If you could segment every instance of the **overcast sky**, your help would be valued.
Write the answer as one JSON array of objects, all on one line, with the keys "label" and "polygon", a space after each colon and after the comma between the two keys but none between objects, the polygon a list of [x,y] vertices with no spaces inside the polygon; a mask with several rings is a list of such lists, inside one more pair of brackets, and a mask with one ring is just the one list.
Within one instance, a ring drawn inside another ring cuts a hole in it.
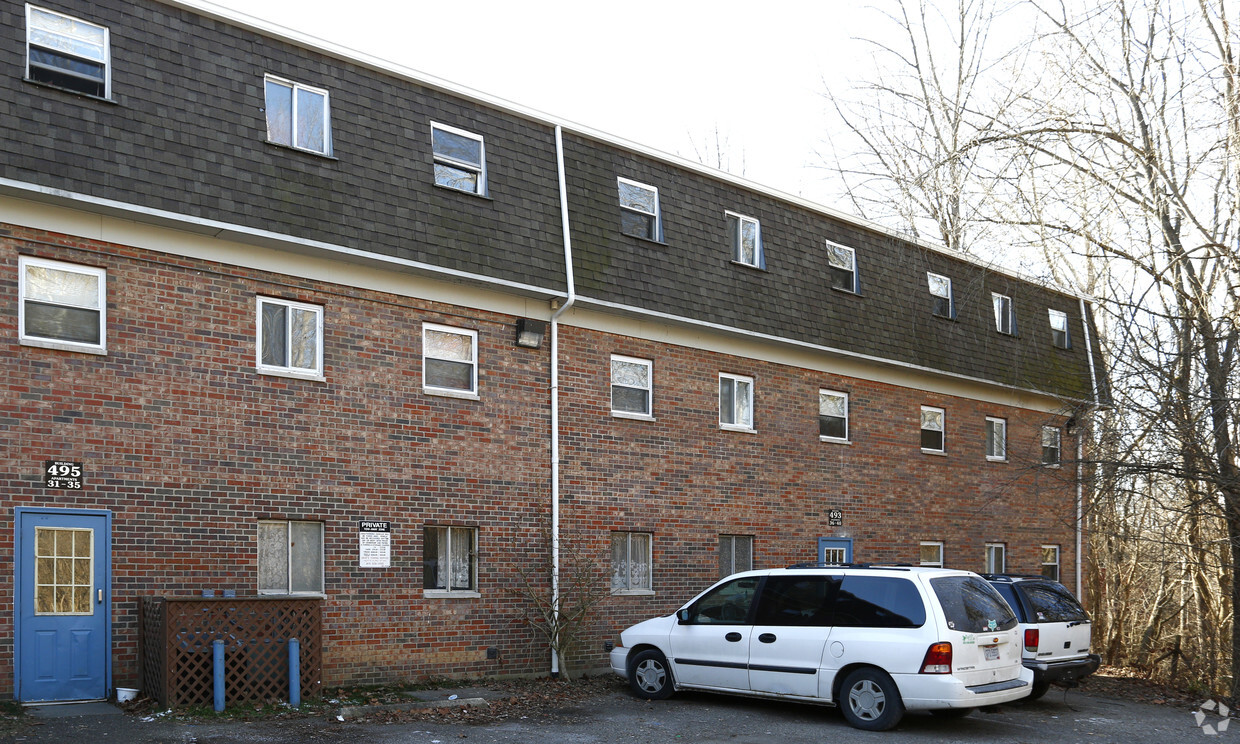
[{"label": "overcast sky", "polygon": [[651,0],[600,3],[556,0],[457,0],[453,2],[401,2],[387,0],[216,0],[215,4],[354,49],[647,146],[697,160],[694,143],[713,167],[715,132],[725,143],[731,171],[759,183],[821,202],[830,191],[815,151],[822,148],[825,117],[822,80],[840,85],[865,47],[851,38],[868,31],[859,24],[875,22],[880,16],[851,2],[836,0],[770,0],[766,2]]}]

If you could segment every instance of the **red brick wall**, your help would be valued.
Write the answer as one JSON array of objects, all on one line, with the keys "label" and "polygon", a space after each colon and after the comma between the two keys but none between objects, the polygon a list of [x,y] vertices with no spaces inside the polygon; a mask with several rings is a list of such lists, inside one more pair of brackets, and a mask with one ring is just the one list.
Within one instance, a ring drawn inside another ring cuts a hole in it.
[{"label": "red brick wall", "polygon": [[[114,678],[121,686],[135,683],[137,596],[198,594],[204,588],[255,594],[257,520],[271,518],[321,521],[325,526],[324,682],[378,682],[402,677],[514,673],[547,668],[546,656],[529,630],[514,621],[514,598],[505,592],[518,568],[536,570],[541,547],[534,538],[546,523],[549,471],[549,351],[514,348],[514,318],[152,253],[13,228],[0,235],[0,280],[4,287],[0,327],[3,362],[0,420],[0,576],[13,576],[12,506],[48,506],[108,509],[114,513],[113,566]],[[17,323],[18,254],[107,268],[107,356],[19,346]],[[255,300],[258,294],[324,305],[325,383],[255,373]],[[478,526],[480,599],[423,599],[421,542],[424,523]],[[478,330],[480,400],[461,400],[422,393],[421,323],[425,321]],[[392,568],[359,569],[357,523],[362,518],[393,522]],[[87,484],[82,492],[43,489],[41,465],[51,457],[84,461]],[[0,580],[0,691],[12,691],[12,584]],[[500,648],[499,660],[486,661],[487,647]]]},{"label": "red brick wall", "polygon": [[[1068,581],[1074,561],[1074,467],[1041,467],[1041,426],[1064,424],[1064,417],[775,364],[577,329],[562,332],[562,390],[568,401],[563,419],[565,529],[606,552],[609,531],[653,532],[654,596],[613,596],[598,623],[599,635],[607,637],[630,623],[670,611],[718,579],[718,535],[754,534],[754,568],[775,567],[817,559],[817,537],[851,536],[855,561],[918,563],[920,541],[943,541],[946,566],[983,571],[986,542],[1006,542],[1008,571],[1040,574],[1040,545],[1060,544],[1062,576]],[[610,415],[609,361],[611,353],[653,360],[655,422],[617,418]],[[722,371],[754,378],[754,434],[718,428],[718,375]],[[851,445],[819,441],[818,389],[849,392]],[[922,453],[920,446],[920,407],[925,404],[945,409],[946,456]],[[988,462],[985,455],[985,416],[1008,420],[1008,462]],[[843,526],[829,527],[827,512],[836,507],[844,512]],[[1075,439],[1063,436],[1065,464],[1074,458]]]},{"label": "red brick wall", "polygon": [[[232,588],[244,596],[255,591],[257,520],[271,518],[321,521],[325,526],[324,683],[370,683],[402,678],[545,672],[548,654],[517,616],[519,574],[535,575],[543,565],[549,511],[549,351],[514,348],[514,317],[16,228],[0,229],[0,344],[4,344],[0,445],[0,575],[12,577],[12,506],[53,506],[113,511],[114,675],[119,686],[136,683],[136,597]],[[1071,470],[1038,467],[1040,426],[1063,418],[835,375],[561,326],[562,514],[567,555],[579,550],[594,559],[599,583],[609,580],[611,531],[653,533],[655,596],[611,596],[599,613],[578,662],[602,665],[601,641],[631,622],[671,610],[716,579],[718,534],[754,534],[756,568],[815,559],[818,536],[853,537],[855,561],[917,561],[920,540],[943,540],[948,566],[982,570],[985,542],[1007,543],[1009,571],[1038,572],[1040,544],[1059,544],[1065,578],[1073,565]],[[17,264],[21,254],[107,268],[108,292],[107,356],[21,347],[17,341]],[[259,375],[254,371],[254,318],[256,294],[323,305],[326,382]],[[426,523],[478,526],[480,598],[422,598],[421,529]],[[421,325],[424,321],[478,330],[480,401],[428,396],[421,389]],[[610,416],[609,356],[614,353],[654,360],[654,422]],[[722,371],[754,377],[756,434],[722,431],[718,427],[718,373]],[[851,445],[820,442],[816,429],[819,387],[849,392]],[[393,522],[392,569],[360,569],[357,564],[357,525],[361,518]],[[44,490],[40,468],[51,457],[84,461],[87,486],[82,492]],[[0,580],[0,692],[12,689],[12,585]],[[946,409],[946,456],[925,455],[918,446],[920,405]],[[986,462],[982,437],[987,414],[1008,418],[1009,463]],[[828,527],[826,512],[843,509],[843,527]],[[486,660],[487,647],[499,648],[499,659]],[[1075,443],[1064,437],[1065,461]]]}]

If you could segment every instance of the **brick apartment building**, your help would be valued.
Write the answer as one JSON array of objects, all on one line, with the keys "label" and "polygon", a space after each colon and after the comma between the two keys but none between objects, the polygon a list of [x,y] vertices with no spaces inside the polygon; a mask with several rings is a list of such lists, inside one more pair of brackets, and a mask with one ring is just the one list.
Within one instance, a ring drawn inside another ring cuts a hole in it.
[{"label": "brick apartment building", "polygon": [[[0,428],[0,582],[0,691],[22,700],[98,698],[139,683],[138,604],[143,597],[223,593],[320,598],[323,684],[374,682],[403,678],[547,673],[553,660],[520,615],[523,585],[551,594],[547,565],[569,554],[592,557],[609,595],[582,663],[602,665],[601,641],[629,623],[673,608],[726,572],[816,559],[942,563],[955,567],[1055,574],[1079,590],[1081,530],[1077,451],[1089,414],[1107,395],[1087,300],[795,197],[276,28],[157,0],[51,0],[2,6],[0,228],[2,370]],[[369,522],[386,527],[387,555],[363,557]]]}]

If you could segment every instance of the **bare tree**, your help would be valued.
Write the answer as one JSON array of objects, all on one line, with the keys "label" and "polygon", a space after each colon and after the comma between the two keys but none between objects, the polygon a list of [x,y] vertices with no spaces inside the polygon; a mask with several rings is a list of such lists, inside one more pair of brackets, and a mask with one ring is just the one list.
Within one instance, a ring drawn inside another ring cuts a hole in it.
[{"label": "bare tree", "polygon": [[[1097,416],[1090,458],[1099,488],[1093,504],[1094,597],[1100,643],[1111,659],[1153,668],[1166,663],[1165,650],[1173,638],[1191,636],[1191,650],[1175,642],[1172,663],[1192,657],[1193,673],[1206,684],[1240,697],[1240,624],[1233,622],[1240,586],[1232,577],[1240,561],[1240,464],[1237,459],[1240,387],[1236,366],[1240,332],[1240,41],[1224,2],[1180,0],[1029,1],[1020,10],[1032,15],[1019,64],[975,64],[996,15],[962,0],[952,8],[961,25],[955,68],[977,72],[950,77],[922,47],[933,46],[927,19],[938,18],[926,1],[905,0],[891,16],[902,29],[900,49],[879,45],[906,66],[904,78],[880,77],[862,89],[877,101],[860,110],[840,107],[849,131],[859,136],[869,170],[836,165],[842,176],[852,178],[855,203],[880,212],[883,198],[895,205],[875,219],[893,219],[908,230],[933,223],[946,244],[966,247],[981,234],[1039,246],[1048,276],[1098,297],[1103,348],[1109,361],[1114,406]],[[982,80],[999,91],[977,94]],[[922,138],[907,134],[921,126]]]}]

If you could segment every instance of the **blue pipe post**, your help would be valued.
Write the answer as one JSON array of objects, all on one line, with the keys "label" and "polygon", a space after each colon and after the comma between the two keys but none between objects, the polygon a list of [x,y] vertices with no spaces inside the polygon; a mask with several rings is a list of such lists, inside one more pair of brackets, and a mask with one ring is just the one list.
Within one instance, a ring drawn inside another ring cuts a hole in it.
[{"label": "blue pipe post", "polygon": [[213,676],[214,710],[219,713],[225,710],[225,644],[223,640],[218,639],[213,641]]},{"label": "blue pipe post", "polygon": [[293,707],[299,707],[300,703],[300,648],[299,639],[294,638],[290,638],[288,642],[289,659],[288,663],[289,677],[289,684],[290,688],[289,693],[290,705]]}]

